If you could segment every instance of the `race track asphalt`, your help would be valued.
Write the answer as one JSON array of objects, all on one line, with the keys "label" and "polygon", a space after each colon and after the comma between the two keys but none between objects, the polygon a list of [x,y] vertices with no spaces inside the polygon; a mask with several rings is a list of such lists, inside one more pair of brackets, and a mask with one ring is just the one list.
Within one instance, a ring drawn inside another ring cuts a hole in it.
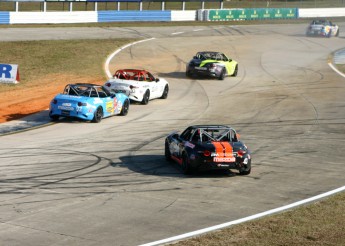
[{"label": "race track asphalt", "polygon": [[[331,53],[344,47],[345,36],[341,33],[339,37],[330,39],[305,37],[305,25],[301,24],[272,25],[142,28],[62,28],[21,30],[17,29],[0,29],[0,36],[4,41],[24,39],[35,36],[50,39],[99,38],[127,37],[155,38],[124,49],[111,60],[110,69],[129,67],[144,68],[170,81],[170,91],[168,99],[151,100],[148,105],[132,104],[126,117],[114,116],[96,124],[67,120],[26,131],[1,136],[0,160],[0,240],[7,245],[139,245],[241,218],[308,198],[344,185],[345,133],[345,78],[334,72],[328,65]],[[201,173],[191,176],[184,176],[176,165],[166,162],[164,158],[164,137],[174,130],[182,131],[191,124],[225,124],[233,126],[240,134],[242,139],[252,151],[253,169],[249,176],[239,176],[235,174]],[[228,77],[224,81],[205,79],[191,79],[185,77],[185,65],[198,50],[214,50],[224,52],[239,62],[239,73],[237,77]],[[32,122],[47,123],[47,112],[43,112]],[[345,23],[339,23],[341,30],[345,30]]]}]

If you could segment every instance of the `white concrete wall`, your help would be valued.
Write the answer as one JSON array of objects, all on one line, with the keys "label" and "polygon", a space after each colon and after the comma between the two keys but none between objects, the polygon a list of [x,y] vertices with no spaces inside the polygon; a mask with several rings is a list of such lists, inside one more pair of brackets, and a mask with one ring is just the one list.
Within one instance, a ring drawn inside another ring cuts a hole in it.
[{"label": "white concrete wall", "polygon": [[197,11],[195,10],[190,10],[186,11],[171,11],[171,21],[196,21],[197,16],[196,18]]},{"label": "white concrete wall", "polygon": [[97,11],[70,11],[68,12],[10,12],[10,23],[13,24],[41,24],[46,23],[50,24],[65,23],[89,23],[98,21],[97,16]]},{"label": "white concrete wall", "polygon": [[309,8],[307,9],[299,9],[299,17],[302,18],[307,18],[328,17],[341,17],[345,16],[345,8]]}]

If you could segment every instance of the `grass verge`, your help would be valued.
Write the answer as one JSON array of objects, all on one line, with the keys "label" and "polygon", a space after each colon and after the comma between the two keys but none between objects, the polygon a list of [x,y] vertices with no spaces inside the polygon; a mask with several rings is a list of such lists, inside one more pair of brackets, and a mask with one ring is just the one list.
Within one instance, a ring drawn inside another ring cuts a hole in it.
[{"label": "grass verge", "polygon": [[115,50],[123,45],[135,41],[132,39],[103,39],[98,40],[61,40],[37,41],[1,42],[1,62],[11,64],[19,64],[20,78],[20,83],[16,85],[0,84],[0,95],[9,90],[19,89],[22,87],[32,87],[41,86],[41,78],[48,78],[52,75],[61,74],[68,74],[74,76],[92,77],[94,81],[98,79],[102,81],[106,79],[102,65],[105,61],[106,57]]},{"label": "grass verge", "polygon": [[261,219],[241,224],[194,238],[178,242],[173,246],[219,246],[223,245],[244,246],[249,246],[284,245],[288,246],[293,245],[314,246],[321,245],[336,246],[345,245],[345,212],[345,193],[343,192],[329,198],[282,213],[265,217]]}]

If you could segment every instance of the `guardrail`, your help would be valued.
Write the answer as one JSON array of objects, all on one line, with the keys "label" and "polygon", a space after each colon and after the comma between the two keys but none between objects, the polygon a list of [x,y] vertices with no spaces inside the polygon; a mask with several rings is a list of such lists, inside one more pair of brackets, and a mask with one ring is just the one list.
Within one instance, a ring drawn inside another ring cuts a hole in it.
[{"label": "guardrail", "polygon": [[117,10],[187,10],[210,9],[226,9],[249,8],[323,8],[336,8],[345,7],[345,0],[263,0],[0,0],[0,11],[44,11],[86,11]]},{"label": "guardrail", "polygon": [[141,11],[94,11],[48,12],[0,12],[0,24],[48,24],[71,23],[86,23],[109,22],[150,21],[163,21],[167,22],[172,21],[228,21],[241,20],[280,19],[290,19],[303,18],[345,16],[345,8],[338,8],[316,9],[313,12],[308,9],[286,8],[261,8],[257,9],[203,9],[192,11],[151,11],[147,10]]}]

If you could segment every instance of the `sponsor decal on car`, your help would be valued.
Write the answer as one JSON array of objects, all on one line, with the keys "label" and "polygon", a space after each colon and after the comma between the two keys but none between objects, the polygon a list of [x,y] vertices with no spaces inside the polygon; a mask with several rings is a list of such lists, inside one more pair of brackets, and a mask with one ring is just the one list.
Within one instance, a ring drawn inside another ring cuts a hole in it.
[{"label": "sponsor decal on car", "polygon": [[213,162],[235,162],[236,160],[236,159],[233,155],[233,149],[229,142],[212,142],[215,148],[216,153],[211,153],[211,156],[213,156]]},{"label": "sponsor decal on car", "polygon": [[93,103],[96,104],[100,104],[104,102],[99,98],[94,98]]},{"label": "sponsor decal on car", "polygon": [[196,70],[207,70],[207,68],[205,67],[195,67]]},{"label": "sponsor decal on car", "polygon": [[218,156],[225,157],[233,157],[233,153],[211,153],[211,156],[214,157],[220,157]]},{"label": "sponsor decal on car", "polygon": [[117,104],[117,112],[121,112],[123,104],[120,100]]},{"label": "sponsor decal on car", "polygon": [[229,167],[229,165],[227,164],[217,164],[218,167]]},{"label": "sponsor decal on car", "polygon": [[106,111],[110,113],[112,113],[114,110],[113,104],[114,106],[113,101],[109,101],[107,102],[106,103]]},{"label": "sponsor decal on car", "polygon": [[192,148],[192,150],[195,146],[195,145],[189,142],[185,142],[185,146],[188,147]]},{"label": "sponsor decal on car", "polygon": [[236,158],[234,157],[214,157],[213,160],[215,162],[235,162],[236,160]]},{"label": "sponsor decal on car", "polygon": [[58,109],[63,110],[72,111],[75,109],[73,107],[65,106],[58,106]]}]

